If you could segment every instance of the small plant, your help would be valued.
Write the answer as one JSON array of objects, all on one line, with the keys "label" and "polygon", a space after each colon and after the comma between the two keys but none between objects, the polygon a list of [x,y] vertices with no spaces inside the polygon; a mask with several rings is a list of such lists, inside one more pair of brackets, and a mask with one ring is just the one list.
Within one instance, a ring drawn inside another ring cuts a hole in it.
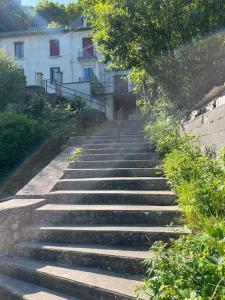
[{"label": "small plant", "polygon": [[145,264],[147,268],[147,278],[137,290],[138,295],[143,292],[149,296],[149,299],[156,300],[221,300],[225,299],[225,261],[224,257],[225,237],[225,228],[224,224],[218,223],[211,228],[211,232],[205,233],[192,234],[182,237],[178,240],[172,242],[169,249],[165,243],[159,242],[155,243],[152,249],[155,253],[155,258],[150,260],[146,260]]},{"label": "small plant", "polygon": [[75,162],[79,161],[81,156],[83,152],[83,149],[81,148],[76,148],[75,150],[70,157],[67,158],[68,161]]}]

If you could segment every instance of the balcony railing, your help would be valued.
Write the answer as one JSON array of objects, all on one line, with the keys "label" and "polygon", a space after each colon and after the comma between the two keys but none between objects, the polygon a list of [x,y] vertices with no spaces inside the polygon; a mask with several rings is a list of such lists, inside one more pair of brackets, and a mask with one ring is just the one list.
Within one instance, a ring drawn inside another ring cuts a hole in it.
[{"label": "balcony railing", "polygon": [[78,49],[78,59],[97,59],[97,53],[95,49],[93,48],[80,48],[82,49]]}]

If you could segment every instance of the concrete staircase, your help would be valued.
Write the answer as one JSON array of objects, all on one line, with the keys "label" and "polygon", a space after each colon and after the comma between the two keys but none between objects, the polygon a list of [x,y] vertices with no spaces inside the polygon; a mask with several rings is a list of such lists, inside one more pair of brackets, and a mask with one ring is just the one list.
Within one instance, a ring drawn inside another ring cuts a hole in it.
[{"label": "concrete staircase", "polygon": [[[99,300],[123,300],[136,299],[134,290],[143,278],[144,270],[143,260],[154,255],[147,250],[155,241],[162,240],[167,241],[178,236],[181,231],[178,220],[181,213],[175,203],[175,196],[169,189],[166,181],[163,177],[161,171],[157,166],[160,162],[158,154],[152,151],[150,145],[145,141],[143,132],[136,121],[124,121],[119,135],[117,122],[109,122],[102,126],[89,142],[83,145],[83,153],[79,162],[71,162],[61,178],[47,197],[47,204],[35,210],[32,215],[33,225],[25,232],[26,240],[16,245],[11,251],[9,255],[0,260],[0,300],[24,299],[31,300],[57,300],[62,299]],[[173,226],[168,227],[172,222]]]}]

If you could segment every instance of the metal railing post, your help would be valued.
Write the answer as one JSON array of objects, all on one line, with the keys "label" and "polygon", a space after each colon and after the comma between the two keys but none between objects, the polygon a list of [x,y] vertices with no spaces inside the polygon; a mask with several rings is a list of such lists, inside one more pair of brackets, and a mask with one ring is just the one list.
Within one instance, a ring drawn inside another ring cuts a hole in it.
[{"label": "metal railing post", "polygon": [[118,130],[118,140],[120,143],[121,135],[122,124],[123,116],[123,107],[122,107],[118,110],[117,114]]}]

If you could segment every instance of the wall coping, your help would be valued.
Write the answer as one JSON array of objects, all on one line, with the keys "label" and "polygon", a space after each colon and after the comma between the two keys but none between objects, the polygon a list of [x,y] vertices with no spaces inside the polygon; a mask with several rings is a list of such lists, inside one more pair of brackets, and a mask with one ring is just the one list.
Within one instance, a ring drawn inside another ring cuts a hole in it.
[{"label": "wall coping", "polygon": [[43,169],[34,177],[15,195],[15,199],[22,198],[32,198],[32,199],[36,198],[45,197],[49,193],[50,193],[53,188],[57,182],[62,176],[65,169],[68,168],[70,162],[66,159],[71,156],[76,148],[81,147],[82,144],[87,141],[88,137],[76,137],[74,143],[62,152]]}]

